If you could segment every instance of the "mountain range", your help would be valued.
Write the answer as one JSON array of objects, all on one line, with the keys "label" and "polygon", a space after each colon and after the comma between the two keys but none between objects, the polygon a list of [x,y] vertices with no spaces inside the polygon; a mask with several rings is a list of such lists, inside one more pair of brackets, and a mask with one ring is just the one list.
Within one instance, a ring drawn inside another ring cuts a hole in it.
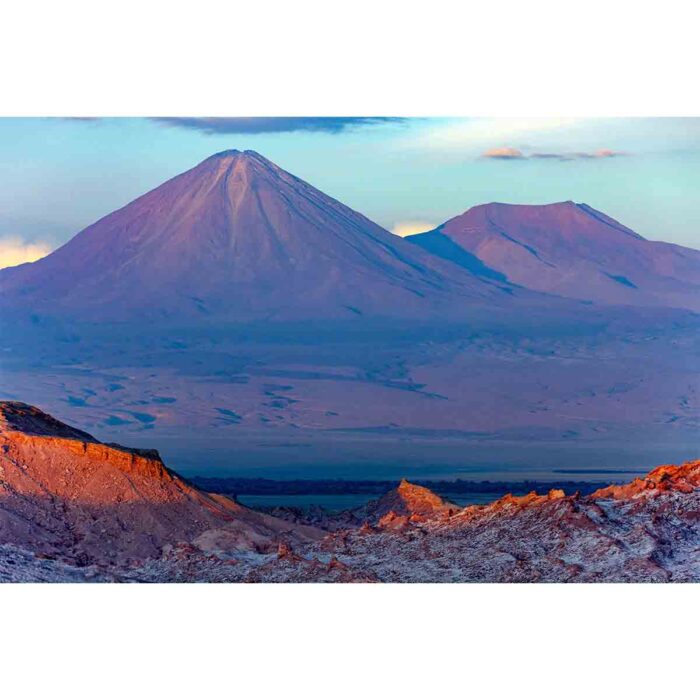
[{"label": "mountain range", "polygon": [[86,228],[60,248],[39,261],[0,270],[0,292],[4,309],[27,308],[34,314],[66,315],[83,321],[184,320],[272,321],[318,318],[460,316],[470,304],[497,308],[522,298],[531,305],[548,303],[538,292],[607,304],[699,308],[700,252],[670,244],[651,242],[588,205],[570,202],[541,206],[492,204],[475,207],[430,232],[403,240],[254,152],[230,150],[216,154]]},{"label": "mountain range", "polygon": [[400,475],[451,475],[462,469],[528,469],[531,474],[561,467],[645,467],[664,459],[681,459],[698,439],[697,308],[700,252],[649,241],[590,206],[570,202],[541,206],[490,204],[472,209],[428,233],[401,239],[254,152],[230,150],[214,155],[83,230],[62,247],[39,261],[0,270],[0,392],[3,398],[39,404],[87,428],[103,440],[148,445],[155,440],[169,461],[187,472],[264,470],[304,475],[312,471]]},{"label": "mountain range", "polygon": [[85,229],[59,249],[38,262],[0,271],[0,294],[34,313],[62,314],[89,321],[188,320],[274,321],[303,318],[414,317],[461,307],[458,303],[496,303],[513,291],[510,285],[469,274],[417,248],[280,168],[253,151],[216,153],[194,168],[174,178]]}]

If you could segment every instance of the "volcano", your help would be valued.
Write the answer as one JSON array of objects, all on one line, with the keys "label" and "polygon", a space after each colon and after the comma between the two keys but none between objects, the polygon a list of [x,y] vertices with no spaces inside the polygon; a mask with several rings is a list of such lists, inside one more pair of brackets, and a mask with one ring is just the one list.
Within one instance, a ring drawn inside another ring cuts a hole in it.
[{"label": "volcano", "polygon": [[409,237],[409,241],[480,276],[511,283],[541,292],[600,303],[642,306],[675,307],[700,311],[700,251],[668,243],[650,241],[606,215],[587,205],[569,201],[545,205],[514,205],[494,203],[474,207],[431,231]]},{"label": "volcano", "polygon": [[191,317],[236,320],[278,320],[306,318],[346,319],[364,315],[409,317],[447,308],[444,301],[458,297],[478,302],[506,298],[509,285],[466,272],[413,246],[252,151],[231,150],[220,152],[83,230],[65,245],[42,260],[0,271],[0,292],[13,307],[21,306],[35,313],[57,313],[89,320],[178,319]]}]

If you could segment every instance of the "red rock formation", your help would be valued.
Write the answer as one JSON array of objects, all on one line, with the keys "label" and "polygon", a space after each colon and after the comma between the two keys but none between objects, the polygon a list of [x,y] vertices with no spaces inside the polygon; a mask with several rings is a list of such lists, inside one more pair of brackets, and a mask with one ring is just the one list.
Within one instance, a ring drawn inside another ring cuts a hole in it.
[{"label": "red rock formation", "polygon": [[299,527],[252,511],[225,497],[199,491],[165,466],[155,451],[136,450],[100,443],[94,437],[63,424],[37,409],[17,402],[0,402],[0,544],[9,543],[29,548],[33,551],[85,564],[90,562],[114,564],[160,556],[163,544],[198,541],[203,548],[257,549],[274,548],[278,535],[297,541],[315,536],[312,528]]},{"label": "red rock formation", "polygon": [[372,522],[384,526],[391,525],[395,526],[401,522],[408,522],[411,518],[415,522],[426,516],[431,516],[447,513],[451,510],[456,510],[457,506],[452,505],[428,489],[411,483],[403,479],[397,488],[390,491],[377,501],[368,505],[365,511],[365,517]]},{"label": "red rock formation", "polygon": [[643,495],[651,495],[657,492],[676,491],[682,493],[691,493],[700,487],[700,461],[694,461],[679,465],[663,465],[658,467],[645,476],[623,485],[613,485],[597,491],[590,497],[600,499],[608,498],[621,499],[630,499]]},{"label": "red rock formation", "polygon": [[[490,581],[494,582],[579,581],[700,581],[700,461],[677,466],[660,466],[644,478],[622,486],[612,486],[586,497],[557,490],[541,495],[534,492],[520,497],[508,495],[488,505],[466,507],[453,514],[439,507],[424,509],[420,516],[387,510],[377,526],[331,533],[318,547],[324,554],[337,556],[340,561],[352,562],[355,570],[384,581]],[[421,501],[438,505],[439,497],[421,492]],[[397,504],[396,490],[385,497],[387,506]],[[410,494],[416,487],[402,483],[402,490]]]}]

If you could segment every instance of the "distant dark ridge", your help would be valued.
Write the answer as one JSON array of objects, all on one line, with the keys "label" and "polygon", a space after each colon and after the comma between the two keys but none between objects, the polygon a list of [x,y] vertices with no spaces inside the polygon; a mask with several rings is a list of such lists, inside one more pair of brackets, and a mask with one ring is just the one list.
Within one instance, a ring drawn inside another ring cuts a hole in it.
[{"label": "distant dark ridge", "polygon": [[645,469],[597,469],[573,468],[565,469],[553,469],[553,473],[566,474],[621,474],[639,476],[643,475],[648,471]]},{"label": "distant dark ridge", "polygon": [[[202,490],[233,496],[242,495],[320,495],[359,494],[382,495],[398,486],[400,480],[369,480],[313,479],[279,480],[260,478],[215,477],[194,477],[188,480]],[[606,486],[611,482],[583,482],[567,480],[561,481],[540,481],[530,480],[505,482],[485,480],[481,481],[449,480],[421,480],[411,479],[411,482],[423,486],[440,495],[450,494],[492,493],[496,496],[508,494],[525,494],[531,491],[546,492],[552,489],[561,489],[568,494],[579,493],[586,495]]]}]

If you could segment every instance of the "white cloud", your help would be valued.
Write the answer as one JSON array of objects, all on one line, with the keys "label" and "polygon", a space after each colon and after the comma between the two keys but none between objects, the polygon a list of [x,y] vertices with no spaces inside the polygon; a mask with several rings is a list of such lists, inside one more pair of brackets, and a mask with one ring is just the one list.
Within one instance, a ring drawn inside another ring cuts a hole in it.
[{"label": "white cloud", "polygon": [[19,237],[4,237],[0,239],[0,269],[21,264],[27,262],[33,262],[47,255],[53,249],[47,243],[41,242],[28,243]]},{"label": "white cloud", "polygon": [[391,230],[395,234],[399,236],[404,237],[418,233],[429,231],[436,228],[437,224],[431,222],[420,220],[407,220],[405,221],[400,221],[395,223]]}]

